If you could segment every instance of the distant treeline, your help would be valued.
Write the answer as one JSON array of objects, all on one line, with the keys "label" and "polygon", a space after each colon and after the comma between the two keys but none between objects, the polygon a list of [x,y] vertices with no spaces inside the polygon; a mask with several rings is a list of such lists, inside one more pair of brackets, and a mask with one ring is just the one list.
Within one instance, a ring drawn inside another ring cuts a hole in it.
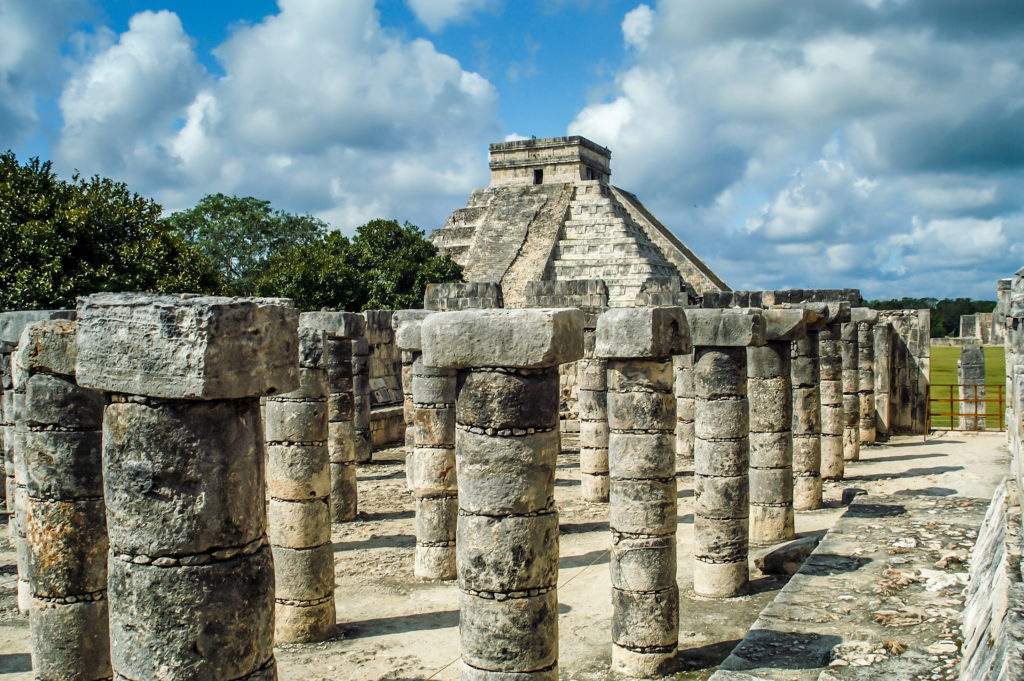
[{"label": "distant treeline", "polygon": [[880,310],[907,309],[931,309],[931,337],[944,337],[957,335],[959,331],[960,316],[978,313],[992,312],[996,305],[996,301],[979,301],[966,298],[947,299],[925,298],[905,298],[886,300],[872,300],[868,302],[868,307]]}]

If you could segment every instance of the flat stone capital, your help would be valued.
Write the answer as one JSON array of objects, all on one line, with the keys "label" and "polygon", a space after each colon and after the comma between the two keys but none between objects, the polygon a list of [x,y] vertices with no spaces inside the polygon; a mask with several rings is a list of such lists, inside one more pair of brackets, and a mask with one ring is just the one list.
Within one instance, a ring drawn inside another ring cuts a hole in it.
[{"label": "flat stone capital", "polygon": [[606,311],[597,318],[595,356],[601,358],[665,358],[692,352],[692,347],[686,315],[681,307],[634,307],[630,308],[613,308]]},{"label": "flat stone capital", "polygon": [[13,363],[17,371],[27,374],[45,372],[65,376],[74,376],[76,359],[76,322],[63,319],[29,323],[24,329]]},{"label": "flat stone capital", "polygon": [[421,327],[424,318],[436,312],[431,310],[418,309],[396,310],[392,318],[392,323],[395,334],[395,343],[399,350],[410,352],[422,352]]},{"label": "flat stone capital", "polygon": [[323,329],[330,336],[345,338],[357,338],[365,335],[366,320],[362,313],[339,311],[320,310],[322,311],[304,312],[299,315],[299,326],[304,327]]},{"label": "flat stone capital", "polygon": [[58,319],[75,320],[76,310],[35,310],[13,311],[0,313],[0,342],[12,345],[18,344],[22,333],[27,325],[35,322]]},{"label": "flat stone capital", "polygon": [[241,298],[181,295],[103,294],[79,298],[76,373],[79,385],[93,389],[169,399],[233,399],[293,391],[298,388],[298,312],[288,298]]},{"label": "flat stone capital", "polygon": [[764,345],[766,341],[766,321],[762,310],[740,308],[726,309],[704,309],[688,308],[684,310],[689,325],[691,339],[693,346],[710,347],[739,347]]},{"label": "flat stone capital", "polygon": [[806,303],[788,304],[784,304],[777,306],[772,306],[782,309],[800,309],[804,311],[804,320],[807,331],[819,331],[827,325],[829,317],[829,309],[827,303],[819,302],[804,302]]},{"label": "flat stone capital", "polygon": [[299,326],[299,346],[298,363],[300,368],[311,369],[326,368],[327,331],[319,328]]},{"label": "flat stone capital", "polygon": [[424,365],[437,368],[463,369],[477,367],[538,368],[555,366],[575,361],[584,356],[583,314],[579,309],[545,308],[523,309],[488,309],[455,311],[433,314],[422,321],[421,334]]},{"label": "flat stone capital", "polygon": [[860,323],[877,324],[879,317],[879,311],[865,307],[856,307],[851,309],[851,322]]},{"label": "flat stone capital", "polygon": [[770,309],[763,312],[766,325],[766,342],[772,342],[791,341],[806,336],[807,327],[805,319],[806,314],[804,309]]},{"label": "flat stone capital", "polygon": [[827,303],[828,307],[828,324],[837,323],[844,323],[850,321],[851,317],[851,304],[847,301],[835,301]]}]

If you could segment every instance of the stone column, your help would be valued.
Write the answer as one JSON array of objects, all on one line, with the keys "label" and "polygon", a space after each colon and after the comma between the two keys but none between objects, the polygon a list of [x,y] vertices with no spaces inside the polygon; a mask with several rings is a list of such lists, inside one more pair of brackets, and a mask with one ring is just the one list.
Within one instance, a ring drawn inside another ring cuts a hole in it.
[{"label": "stone column", "polygon": [[766,338],[765,317],[759,312],[740,310],[687,309],[686,314],[695,351],[694,371],[695,387],[695,438],[694,591],[701,596],[723,598],[746,594],[749,577],[748,564],[749,490],[749,408],[747,394],[746,347],[764,345]]},{"label": "stone column", "polygon": [[269,538],[273,556],[276,587],[275,641],[288,643],[321,641],[333,636],[336,630],[334,591],[334,561],[331,537],[330,491],[331,485],[328,449],[328,377],[326,364],[327,334],[321,329],[300,326],[298,360],[299,390],[266,397],[265,428],[267,444],[267,487],[269,494]]},{"label": "stone column", "polygon": [[880,318],[873,330],[874,335],[873,342],[875,359],[874,364],[874,387],[876,440],[880,437],[887,437],[891,432],[891,414],[890,397],[892,381],[892,332],[891,325],[885,320]]},{"label": "stone column", "polygon": [[117,679],[271,681],[277,677],[273,650],[274,570],[266,533],[264,449],[258,396],[297,390],[298,314],[286,299],[97,294],[79,300],[77,374],[79,385],[111,393],[103,414],[103,472],[109,541],[108,584],[112,668]]},{"label": "stone column", "polygon": [[369,344],[364,334],[351,339],[353,404],[354,411],[353,418],[353,423],[355,430],[355,459],[357,463],[365,463],[370,461],[372,457],[372,440],[370,427],[371,419],[370,380],[369,363]]},{"label": "stone column", "polygon": [[[414,449],[414,433],[413,428],[415,409],[412,391],[413,364],[418,354],[400,349],[402,364],[401,375],[403,395],[403,420],[405,428],[404,445],[406,460],[406,479],[408,490],[413,491],[413,483],[410,474]],[[398,320],[393,316],[394,329],[397,338],[398,326]],[[396,311],[397,314],[404,311]]]},{"label": "stone column", "polygon": [[961,358],[958,363],[958,376],[960,404],[959,428],[966,430],[986,430],[986,403],[973,400],[984,400],[986,396],[985,385],[985,362],[984,349],[980,346],[963,346],[961,350]]},{"label": "stone column", "polygon": [[47,321],[27,325],[13,363],[16,381],[26,396],[17,426],[20,445],[18,478],[24,481],[26,492],[27,575],[31,591],[30,619],[33,667],[38,681],[97,681],[111,677],[107,597],[107,543],[101,457],[101,430],[103,395],[75,385],[75,323],[71,321]]},{"label": "stone column", "polygon": [[25,506],[27,498],[26,482],[18,475],[19,463],[20,438],[14,432],[25,397],[24,386],[18,387],[13,384],[12,371],[12,356],[18,345],[22,332],[28,324],[41,321],[60,319],[74,319],[74,310],[15,311],[0,313],[0,363],[3,373],[2,381],[4,389],[0,403],[0,419],[2,423],[5,497],[9,516],[8,529],[10,541],[15,548],[18,576],[17,587],[17,606],[22,615],[30,613],[31,593],[27,572],[27,560]]},{"label": "stone column", "polygon": [[607,360],[607,408],[609,431],[610,497],[609,522],[612,538],[610,561],[612,589],[612,671],[633,678],[660,678],[667,673],[678,648],[679,596],[676,575],[677,486],[676,479],[674,374],[672,356],[691,351],[688,327],[682,308],[675,307],[612,308],[598,318],[596,356]]},{"label": "stone column", "polygon": [[606,360],[596,357],[592,359],[582,359],[577,363],[578,401],[580,424],[580,448],[581,498],[585,501],[607,503],[609,499],[609,457],[608,448],[609,438],[607,404]]},{"label": "stone column", "polygon": [[458,370],[456,453],[459,510],[457,540],[457,556],[460,597],[460,632],[463,681],[523,679],[557,681],[557,629],[558,517],[554,502],[554,482],[559,443],[558,421],[559,395],[558,365],[580,359],[583,354],[583,314],[577,309],[505,309],[501,310],[470,310],[431,315],[423,321],[421,330],[424,366]]},{"label": "stone column", "polygon": [[[355,519],[358,509],[357,462],[368,460],[370,447],[368,380],[366,376],[366,351],[360,356],[357,351],[368,348],[365,339],[365,318],[359,313],[331,311],[301,313],[299,322],[303,328],[321,329],[328,334],[325,359],[328,376],[328,450],[331,482],[330,507],[333,522],[345,522]],[[356,374],[360,370],[364,373],[361,379]],[[359,417],[360,409],[366,413]]]},{"label": "stone column", "polygon": [[806,337],[805,315],[803,309],[771,309],[764,312],[766,323],[766,344],[747,348],[747,367],[749,414],[749,476],[750,518],[749,535],[751,544],[762,546],[786,541],[794,537],[793,481],[793,398],[791,371],[791,345],[794,340]]},{"label": "stone column", "polygon": [[803,305],[807,330],[805,335],[794,340],[791,347],[791,372],[793,396],[793,504],[795,510],[812,510],[820,508],[822,503],[821,454],[821,406],[819,360],[819,332],[827,320],[828,309],[825,303],[807,303]]},{"label": "stone column", "polygon": [[456,375],[454,370],[427,367],[422,360],[421,323],[431,312],[423,310],[402,310],[394,313],[396,343],[401,350],[412,357],[411,386],[413,406],[412,431],[413,453],[407,460],[407,476],[416,500],[416,542],[414,574],[421,579],[436,580],[450,580],[456,578],[456,529],[458,513],[455,442],[456,435],[455,420]]},{"label": "stone column", "polygon": [[840,341],[843,426],[843,461],[858,461],[860,454],[860,437],[859,433],[860,411],[858,361],[858,334],[857,323],[851,320],[842,324]]},{"label": "stone column", "polygon": [[842,478],[844,471],[843,438],[844,433],[843,404],[842,364],[840,350],[840,341],[842,322],[849,321],[850,309],[848,302],[829,303],[829,321],[819,332],[819,358],[821,413],[821,463],[820,472],[823,480],[836,480]]},{"label": "stone column", "polygon": [[674,383],[674,391],[676,402],[676,454],[678,471],[692,473],[694,462],[694,395],[693,354],[691,352],[673,357],[673,366],[675,374]]},{"label": "stone column", "polygon": [[860,444],[874,444],[876,440],[876,424],[874,386],[875,380],[874,375],[875,369],[874,328],[878,320],[878,312],[869,308],[855,308],[851,312],[853,322],[857,324],[858,363],[859,439]]}]

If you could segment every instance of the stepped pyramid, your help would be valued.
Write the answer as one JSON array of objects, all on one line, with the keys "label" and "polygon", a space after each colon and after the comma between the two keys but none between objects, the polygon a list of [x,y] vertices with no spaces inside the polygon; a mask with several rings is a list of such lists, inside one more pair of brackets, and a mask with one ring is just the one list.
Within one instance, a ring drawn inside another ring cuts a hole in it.
[{"label": "stepped pyramid", "polygon": [[729,290],[729,286],[663,225],[632,194],[610,185],[610,151],[584,138],[576,136],[497,143],[490,145],[491,186],[473,191],[466,207],[455,211],[442,228],[431,232],[430,241],[465,267],[465,281],[499,282],[506,307],[521,306],[527,281],[601,279],[607,284],[610,306],[632,306],[645,281],[681,280],[699,296],[708,290]]}]

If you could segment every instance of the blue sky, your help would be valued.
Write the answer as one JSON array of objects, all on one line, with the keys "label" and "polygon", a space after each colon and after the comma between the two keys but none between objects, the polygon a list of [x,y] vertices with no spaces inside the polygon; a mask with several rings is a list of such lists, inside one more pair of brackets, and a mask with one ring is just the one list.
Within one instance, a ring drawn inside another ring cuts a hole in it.
[{"label": "blue sky", "polygon": [[612,149],[612,182],[633,192],[735,288],[858,287],[870,298],[912,295],[994,297],[995,282],[1024,263],[1024,3],[1007,0],[741,0],[713,3],[700,0],[311,0],[188,2],[141,0],[0,0],[0,147],[52,159],[57,171],[113,176],[172,210],[186,208],[210,191],[259,196],[288,211],[315,213],[346,233],[372,217],[395,217],[432,230],[487,181],[486,145],[510,136],[582,134]]}]

